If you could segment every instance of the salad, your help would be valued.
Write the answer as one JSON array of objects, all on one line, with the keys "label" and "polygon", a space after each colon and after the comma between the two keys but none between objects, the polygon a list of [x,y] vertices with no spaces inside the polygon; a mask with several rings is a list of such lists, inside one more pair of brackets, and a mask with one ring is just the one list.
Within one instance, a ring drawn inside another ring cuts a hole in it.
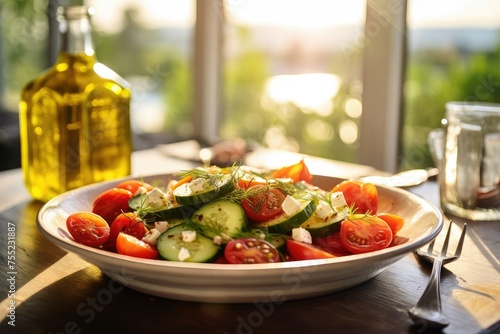
[{"label": "salad", "polygon": [[229,263],[234,264],[266,263],[329,258],[376,251],[393,245],[399,230],[404,226],[404,219],[398,215],[378,212],[378,193],[375,185],[354,180],[346,180],[329,189],[322,189],[311,184],[312,177],[303,159],[299,163],[269,172],[256,171],[244,166],[219,167],[215,166],[194,169],[180,172],[177,179],[171,181],[165,186],[156,186],[138,179],[125,181],[97,196],[90,212],[76,212],[67,217],[66,226],[75,241],[84,245],[135,257],[172,261]]}]

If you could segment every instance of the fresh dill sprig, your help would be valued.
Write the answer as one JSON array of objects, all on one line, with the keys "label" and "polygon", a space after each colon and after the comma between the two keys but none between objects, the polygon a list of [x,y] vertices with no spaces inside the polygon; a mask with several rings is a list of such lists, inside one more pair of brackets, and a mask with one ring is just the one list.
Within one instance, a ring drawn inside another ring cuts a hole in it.
[{"label": "fresh dill sprig", "polygon": [[268,241],[272,240],[272,238],[279,236],[279,237],[283,237],[285,235],[281,234],[271,233],[267,231],[267,229],[248,228],[250,229],[243,231],[239,230],[237,234],[234,237],[234,239],[247,237],[252,238],[260,239]]},{"label": "fresh dill sprig", "polygon": [[205,223],[198,223],[192,220],[187,220],[184,222],[188,227],[205,236],[213,238],[215,236],[220,235],[224,235],[228,232],[228,227],[221,223],[215,220],[211,220],[205,219]]},{"label": "fresh dill sprig", "polygon": [[221,244],[226,244],[231,241],[235,239],[246,238],[253,238],[270,241],[273,238],[278,236],[283,237],[283,234],[277,234],[268,232],[267,229],[259,229],[249,228],[242,230],[243,229],[238,229],[232,232],[230,237],[227,233],[228,228],[223,224],[216,222],[215,220],[209,221],[203,225],[192,220],[187,220],[183,223],[191,229],[204,236],[209,238],[213,238],[214,243]]},{"label": "fresh dill sprig", "polygon": [[262,194],[267,191],[267,187],[260,187],[256,188],[246,188],[248,189],[238,188],[236,189],[231,192],[220,198],[222,200],[224,200],[237,203],[241,203],[242,200],[254,196]]},{"label": "fresh dill sprig", "polygon": [[194,168],[190,170],[183,171],[178,174],[181,178],[183,178],[191,176],[193,179],[200,178],[207,180],[208,184],[209,184],[215,188],[218,188],[223,182],[224,179],[230,179],[230,182],[237,182],[238,174],[238,170],[240,166],[234,165],[232,166],[223,168],[215,166],[200,168],[202,167]]},{"label": "fresh dill sprig", "polygon": [[279,179],[269,179],[268,183],[269,181],[270,186],[274,186],[286,195],[290,195],[290,196],[296,193],[297,193],[298,189],[290,182],[286,182]]}]

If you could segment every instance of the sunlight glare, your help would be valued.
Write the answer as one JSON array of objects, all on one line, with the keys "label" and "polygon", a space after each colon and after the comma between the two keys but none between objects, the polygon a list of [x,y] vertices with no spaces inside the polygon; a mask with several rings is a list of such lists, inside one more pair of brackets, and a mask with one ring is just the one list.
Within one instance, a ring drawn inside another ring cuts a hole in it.
[{"label": "sunlight glare", "polygon": [[312,119],[307,123],[306,127],[306,131],[309,137],[316,141],[328,141],[333,139],[334,135],[334,130],[332,125],[322,120],[318,119]]},{"label": "sunlight glare", "polygon": [[275,103],[280,104],[292,103],[300,108],[308,110],[320,110],[321,114],[325,114],[324,105],[331,105],[331,101],[337,94],[340,87],[341,79],[336,75],[324,73],[310,73],[308,74],[284,75],[280,75],[269,78],[265,86],[266,93]]},{"label": "sunlight glare", "polygon": [[358,118],[361,116],[362,112],[362,104],[360,100],[356,98],[355,98],[350,97],[345,103],[345,112],[349,117],[354,118]]},{"label": "sunlight glare", "polygon": [[346,120],[341,123],[339,127],[339,135],[341,139],[345,144],[349,145],[355,143],[358,137],[358,127],[355,122],[354,122],[350,120]]},{"label": "sunlight glare", "polygon": [[316,29],[330,26],[356,24],[361,24],[364,19],[366,0],[351,0],[347,1],[339,0],[310,0],[306,1],[300,0],[275,1],[267,0],[254,0],[250,1],[238,0],[225,0],[225,11],[229,22],[235,22],[247,25],[273,25],[286,26],[307,29]]}]

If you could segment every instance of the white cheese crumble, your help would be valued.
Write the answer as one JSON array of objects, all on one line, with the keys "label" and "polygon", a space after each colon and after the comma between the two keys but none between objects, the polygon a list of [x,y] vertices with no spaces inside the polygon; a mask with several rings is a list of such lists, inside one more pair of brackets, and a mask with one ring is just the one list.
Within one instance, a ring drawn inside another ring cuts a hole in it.
[{"label": "white cheese crumble", "polygon": [[192,193],[195,193],[203,191],[205,186],[206,180],[202,178],[195,178],[197,179],[193,179],[189,184],[189,187]]},{"label": "white cheese crumble", "polygon": [[167,230],[170,226],[168,222],[166,221],[156,221],[155,224],[155,229],[156,229],[161,233],[162,233]]},{"label": "white cheese crumble", "polygon": [[140,186],[136,191],[134,195],[135,196],[144,194],[148,192],[147,188],[143,186]]},{"label": "white cheese crumble", "polygon": [[152,228],[154,229],[149,230],[147,234],[145,234],[143,238],[141,240],[151,245],[156,245],[158,237],[161,235],[161,232],[156,229]]},{"label": "white cheese crumble", "polygon": [[347,203],[342,192],[340,191],[332,193],[331,198],[331,203],[333,208],[342,208],[348,205],[347,204]]},{"label": "white cheese crumble", "polygon": [[144,202],[144,207],[152,208],[160,208],[158,207],[166,206],[168,203],[166,194],[160,189],[158,188],[154,188],[150,191],[149,191],[145,197]]},{"label": "white cheese crumble", "polygon": [[281,206],[286,215],[290,216],[294,214],[300,210],[301,208],[300,202],[288,195],[287,195]]},{"label": "white cheese crumble", "polygon": [[218,235],[217,235],[215,236],[214,236],[213,240],[214,244],[219,245],[223,244],[222,243],[222,237]]},{"label": "white cheese crumble", "polygon": [[292,239],[298,242],[306,243],[308,244],[312,244],[312,238],[310,232],[305,229],[306,228],[300,227],[298,228],[294,228],[292,231]]},{"label": "white cheese crumble", "polygon": [[191,257],[191,255],[188,249],[184,247],[183,247],[179,250],[178,257],[179,261],[184,261],[190,257]]},{"label": "white cheese crumble", "polygon": [[192,230],[185,230],[187,231],[182,231],[181,236],[182,234],[182,241],[187,242],[191,242],[195,240],[196,238],[196,231]]},{"label": "white cheese crumble", "polygon": [[316,215],[321,219],[328,220],[334,213],[333,209],[328,205],[326,204],[321,203],[317,205],[316,210]]}]

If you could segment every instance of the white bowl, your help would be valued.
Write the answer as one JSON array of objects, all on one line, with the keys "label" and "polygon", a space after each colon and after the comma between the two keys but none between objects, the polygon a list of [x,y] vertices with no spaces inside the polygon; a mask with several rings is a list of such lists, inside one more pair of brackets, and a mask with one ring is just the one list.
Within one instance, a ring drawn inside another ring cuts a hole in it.
[{"label": "white bowl", "polygon": [[[37,218],[37,224],[40,230],[52,243],[69,252],[75,253],[85,260],[95,265],[111,278],[132,289],[156,296],[179,300],[222,303],[280,301],[318,296],[350,288],[368,280],[415,249],[431,241],[439,232],[443,225],[443,215],[435,206],[422,198],[402,189],[377,186],[379,195],[379,212],[390,212],[402,216],[407,222],[398,235],[408,240],[404,243],[382,250],[364,254],[317,260],[286,262],[271,264],[224,264],[173,262],[158,260],[148,260],[131,257],[85,246],[75,242],[67,231],[65,222],[68,215],[81,211],[90,211],[94,200],[97,195],[122,181],[122,179],[87,186],[63,194],[51,200],[42,207]],[[313,183],[328,191],[341,179],[322,176],[314,176]],[[174,177],[170,174],[143,177],[145,181],[155,184],[159,181],[165,184]]]}]

